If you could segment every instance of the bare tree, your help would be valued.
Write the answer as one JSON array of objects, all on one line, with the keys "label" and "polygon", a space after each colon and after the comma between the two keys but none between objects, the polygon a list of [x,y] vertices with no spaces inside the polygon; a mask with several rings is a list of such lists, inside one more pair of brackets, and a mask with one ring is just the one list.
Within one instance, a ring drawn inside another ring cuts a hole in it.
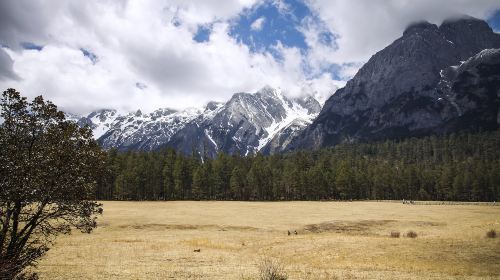
[{"label": "bare tree", "polygon": [[95,228],[97,215],[102,213],[102,205],[93,201],[96,179],[103,165],[105,155],[93,138],[90,128],[80,128],[77,124],[65,120],[64,114],[55,105],[39,96],[30,103],[12,88],[3,92],[0,102],[1,116],[0,123],[0,279],[33,279],[38,277],[31,269],[49,248],[57,234],[68,234],[73,227],[88,234]]}]

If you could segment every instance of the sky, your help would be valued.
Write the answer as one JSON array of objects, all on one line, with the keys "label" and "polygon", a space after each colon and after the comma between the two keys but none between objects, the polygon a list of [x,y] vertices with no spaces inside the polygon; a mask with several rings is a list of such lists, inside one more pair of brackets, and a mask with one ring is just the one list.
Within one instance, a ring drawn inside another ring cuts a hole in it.
[{"label": "sky", "polygon": [[227,101],[235,92],[254,92],[266,85],[279,88],[290,97],[313,93],[319,100],[324,100],[345,84],[371,56],[402,35],[405,28],[413,22],[425,20],[438,24],[447,18],[465,14],[486,20],[496,32],[500,32],[500,0],[370,0],[114,0],[87,1],[71,0],[2,0],[0,4],[0,89],[14,87],[29,99],[41,94],[67,112],[83,115],[97,109],[110,108],[125,112],[140,110],[147,112],[160,108],[175,108],[200,107],[210,101]]}]

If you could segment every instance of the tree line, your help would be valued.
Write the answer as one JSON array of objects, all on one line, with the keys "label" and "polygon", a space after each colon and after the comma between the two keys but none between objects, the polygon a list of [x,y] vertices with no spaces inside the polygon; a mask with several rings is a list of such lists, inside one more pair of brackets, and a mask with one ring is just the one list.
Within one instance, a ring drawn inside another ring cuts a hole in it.
[{"label": "tree line", "polygon": [[103,200],[315,200],[383,199],[486,201],[497,201],[500,193],[500,131],[471,134],[464,133],[438,137],[434,136],[372,143],[346,144],[316,151],[302,151],[286,154],[241,156],[220,153],[213,159],[196,152],[188,156],[169,148],[151,152],[139,151],[119,152],[115,150],[107,151],[106,170],[101,176],[96,191],[96,199]]}]

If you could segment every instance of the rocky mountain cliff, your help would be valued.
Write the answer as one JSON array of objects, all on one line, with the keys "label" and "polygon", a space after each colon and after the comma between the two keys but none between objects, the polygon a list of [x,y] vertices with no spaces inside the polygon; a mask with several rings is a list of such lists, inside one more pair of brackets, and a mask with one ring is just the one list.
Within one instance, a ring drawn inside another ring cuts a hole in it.
[{"label": "rocky mountain cliff", "polygon": [[148,114],[144,114],[140,111],[121,116],[114,110],[99,110],[81,118],[70,117],[81,125],[88,125],[94,130],[94,135],[105,149],[116,148],[120,150],[153,150],[165,147],[172,147],[187,154],[191,153],[195,149],[199,152],[214,156],[217,152],[238,153],[245,155],[261,151],[267,153],[286,149],[292,138],[313,121],[322,108],[317,100],[310,96],[299,98],[287,98],[280,90],[269,87],[265,87],[254,94],[246,93],[237,93],[226,103],[211,102],[203,109],[190,109],[179,111],[168,109],[160,109]]},{"label": "rocky mountain cliff", "polygon": [[317,118],[288,145],[292,149],[309,149],[357,141],[367,141],[446,133],[462,130],[493,129],[499,128],[500,68],[499,59],[500,35],[493,32],[486,22],[469,17],[444,21],[439,27],[426,21],[411,25],[404,32],[403,36],[384,49],[374,55],[345,86],[328,99]]}]

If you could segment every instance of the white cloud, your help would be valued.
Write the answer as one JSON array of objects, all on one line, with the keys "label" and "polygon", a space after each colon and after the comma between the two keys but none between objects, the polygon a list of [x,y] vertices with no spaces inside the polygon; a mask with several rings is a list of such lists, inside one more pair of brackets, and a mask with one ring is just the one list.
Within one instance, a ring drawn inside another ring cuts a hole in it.
[{"label": "white cloud", "polygon": [[266,19],[265,17],[261,17],[257,19],[251,24],[251,30],[255,31],[259,31],[262,30],[264,24]]},{"label": "white cloud", "polygon": [[285,2],[285,0],[272,0],[272,4],[277,8],[281,15],[282,14],[286,14],[290,13],[291,7],[290,9],[290,5]]},{"label": "white cloud", "polygon": [[303,85],[302,92],[313,95],[322,105],[329,97],[334,94],[337,89],[345,86],[345,81],[333,80],[328,73],[324,73],[316,78],[312,79],[308,81]]},{"label": "white cloud", "polygon": [[310,75],[317,76],[324,72],[326,68],[330,67],[332,63],[336,63],[335,56],[336,45],[334,40],[325,40],[324,35],[330,31],[326,25],[320,21],[309,16],[303,19],[301,25],[297,30],[301,31],[305,38],[305,41],[309,48],[306,59],[310,68]]},{"label": "white cloud", "polygon": [[[0,5],[0,15],[10,14],[12,19],[32,12],[35,24],[23,21],[15,22],[4,22],[0,29],[0,43],[10,46],[1,49],[13,60],[12,69],[19,76],[19,80],[9,79],[0,81],[0,88],[14,87],[30,97],[41,94],[69,112],[82,114],[100,108],[116,108],[123,111],[132,111],[138,109],[149,111],[162,107],[182,108],[202,105],[212,100],[225,101],[235,92],[252,92],[267,84],[282,88],[291,95],[301,94],[300,84],[307,81],[302,72],[302,57],[298,49],[279,46],[284,59],[278,61],[268,53],[252,53],[246,45],[239,43],[229,35],[229,21],[245,9],[253,7],[258,1],[226,1],[222,0],[200,1],[132,1],[86,1],[85,2],[55,1],[48,6],[36,1],[3,1]],[[193,40],[197,26],[212,23],[210,40],[201,44]],[[15,46],[24,41],[44,45],[43,50],[24,50]],[[81,47],[97,56],[97,63],[83,55]]]}]

